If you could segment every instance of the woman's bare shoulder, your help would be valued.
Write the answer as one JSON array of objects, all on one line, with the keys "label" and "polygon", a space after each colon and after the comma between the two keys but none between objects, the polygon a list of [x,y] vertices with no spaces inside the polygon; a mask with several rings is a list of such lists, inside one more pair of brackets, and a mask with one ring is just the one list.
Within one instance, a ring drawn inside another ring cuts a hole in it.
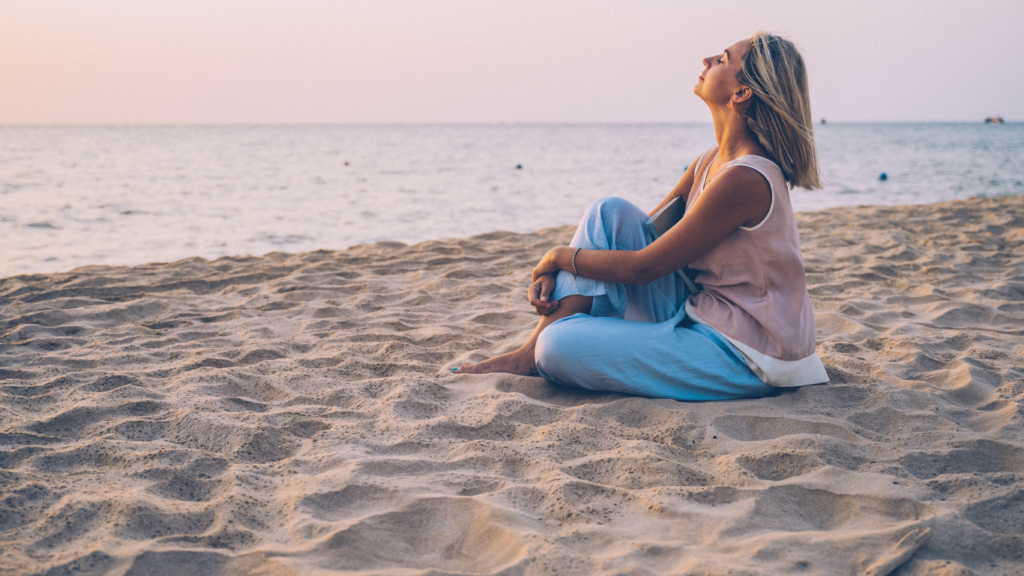
[{"label": "woman's bare shoulder", "polygon": [[709,201],[713,201],[743,214],[744,218],[743,226],[752,226],[762,221],[770,209],[772,201],[772,191],[771,186],[764,174],[752,167],[740,164],[730,166],[717,175],[709,186],[706,194]]}]

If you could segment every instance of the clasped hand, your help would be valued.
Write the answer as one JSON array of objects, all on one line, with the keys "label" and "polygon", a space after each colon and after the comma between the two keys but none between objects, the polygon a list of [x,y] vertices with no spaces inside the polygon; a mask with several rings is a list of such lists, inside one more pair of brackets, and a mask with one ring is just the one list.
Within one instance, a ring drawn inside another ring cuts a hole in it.
[{"label": "clasped hand", "polygon": [[539,315],[545,316],[553,312],[559,307],[559,300],[550,300],[550,295],[553,291],[555,286],[555,273],[541,275],[538,280],[533,283],[529,289],[528,294],[529,301]]},{"label": "clasped hand", "polygon": [[558,300],[551,301],[550,296],[555,286],[555,276],[559,270],[555,262],[557,248],[551,250],[545,255],[534,269],[532,275],[533,282],[528,292],[529,301],[539,315],[545,316],[555,311],[559,304]]}]

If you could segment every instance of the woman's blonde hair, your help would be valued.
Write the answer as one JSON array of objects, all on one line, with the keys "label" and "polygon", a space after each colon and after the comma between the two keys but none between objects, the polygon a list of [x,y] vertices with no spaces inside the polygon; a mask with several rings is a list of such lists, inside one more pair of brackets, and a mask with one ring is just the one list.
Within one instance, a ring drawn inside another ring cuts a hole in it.
[{"label": "woman's blonde hair", "polygon": [[751,88],[755,97],[747,112],[748,126],[757,136],[760,143],[780,167],[786,181],[793,187],[816,189],[821,187],[816,155],[805,65],[795,45],[785,38],[758,30],[751,38],[751,49],[747,54],[737,78],[740,83]]}]

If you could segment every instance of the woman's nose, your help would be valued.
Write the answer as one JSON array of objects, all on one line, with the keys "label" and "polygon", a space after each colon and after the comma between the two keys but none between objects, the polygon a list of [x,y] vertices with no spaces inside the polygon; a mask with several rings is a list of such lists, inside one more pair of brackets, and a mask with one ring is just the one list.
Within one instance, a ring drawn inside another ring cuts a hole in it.
[{"label": "woman's nose", "polygon": [[702,63],[704,66],[707,70],[710,66],[711,57],[707,57],[707,58],[702,59]]}]

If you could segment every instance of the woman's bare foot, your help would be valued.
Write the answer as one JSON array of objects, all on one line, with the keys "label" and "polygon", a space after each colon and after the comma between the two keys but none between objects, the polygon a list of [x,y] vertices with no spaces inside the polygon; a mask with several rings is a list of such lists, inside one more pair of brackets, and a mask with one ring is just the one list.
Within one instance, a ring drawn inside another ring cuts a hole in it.
[{"label": "woman's bare foot", "polygon": [[533,346],[525,346],[513,352],[497,356],[481,362],[464,365],[453,371],[457,374],[482,374],[499,372],[530,376],[538,376],[537,372]]},{"label": "woman's bare foot", "polygon": [[556,310],[549,314],[542,317],[527,342],[520,348],[513,352],[497,356],[481,362],[453,368],[453,372],[457,374],[481,374],[501,372],[529,376],[539,376],[535,359],[535,349],[539,335],[548,325],[561,318],[580,312],[589,311],[592,307],[593,298],[588,296],[572,295],[562,299]]}]

